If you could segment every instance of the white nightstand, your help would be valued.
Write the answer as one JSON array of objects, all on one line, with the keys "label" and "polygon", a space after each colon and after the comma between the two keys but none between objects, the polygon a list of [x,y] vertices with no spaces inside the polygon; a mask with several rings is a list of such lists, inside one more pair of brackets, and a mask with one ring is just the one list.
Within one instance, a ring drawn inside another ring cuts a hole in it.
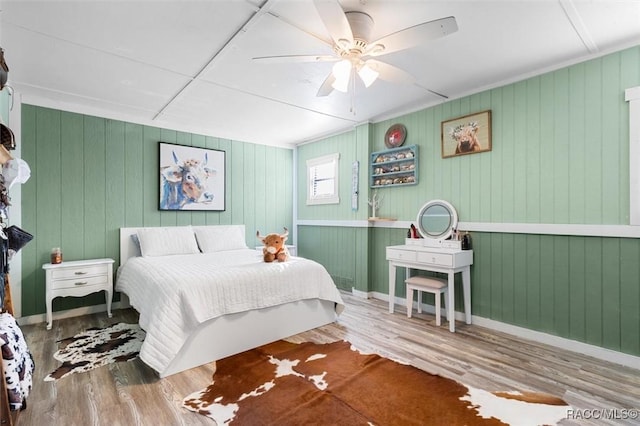
[{"label": "white nightstand", "polygon": [[57,297],[64,297],[71,296],[78,297],[105,290],[108,317],[112,318],[111,307],[113,288],[113,267],[114,259],[105,259],[97,259],[63,262],[59,264],[46,263],[42,266],[46,275],[46,308],[47,330],[52,329],[52,300]]}]

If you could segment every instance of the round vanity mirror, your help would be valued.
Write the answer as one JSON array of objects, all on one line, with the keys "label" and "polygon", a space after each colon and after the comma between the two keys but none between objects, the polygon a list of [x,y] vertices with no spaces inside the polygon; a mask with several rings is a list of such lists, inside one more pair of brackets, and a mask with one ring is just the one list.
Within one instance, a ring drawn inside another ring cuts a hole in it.
[{"label": "round vanity mirror", "polygon": [[423,237],[433,239],[444,240],[450,237],[458,225],[458,217],[455,208],[448,202],[441,200],[431,200],[424,205],[419,211],[417,217],[418,230]]}]

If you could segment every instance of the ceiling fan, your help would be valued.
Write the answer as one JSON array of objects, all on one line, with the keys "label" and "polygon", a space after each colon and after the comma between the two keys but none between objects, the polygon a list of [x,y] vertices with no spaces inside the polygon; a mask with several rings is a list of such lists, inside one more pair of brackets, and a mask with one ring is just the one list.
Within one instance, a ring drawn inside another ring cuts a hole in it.
[{"label": "ceiling fan", "polygon": [[442,37],[457,31],[458,27],[453,16],[443,18],[423,23],[394,32],[379,39],[371,41],[370,36],[375,22],[367,13],[356,11],[344,11],[337,0],[314,0],[314,5],[332,40],[333,55],[288,55],[256,57],[252,60],[263,62],[335,62],[332,71],[327,77],[317,92],[317,96],[328,96],[334,89],[345,93],[355,84],[356,74],[368,88],[377,78],[394,83],[412,83],[416,80],[407,72],[386,62],[374,58],[413,47],[425,42]]}]

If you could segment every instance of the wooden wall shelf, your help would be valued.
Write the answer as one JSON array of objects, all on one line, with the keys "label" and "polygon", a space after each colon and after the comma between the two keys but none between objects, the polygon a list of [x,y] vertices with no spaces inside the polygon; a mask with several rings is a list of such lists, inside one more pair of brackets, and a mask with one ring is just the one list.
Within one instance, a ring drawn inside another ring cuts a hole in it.
[{"label": "wooden wall shelf", "polygon": [[370,186],[374,188],[409,185],[414,185],[418,183],[418,145],[406,146],[371,153],[370,172]]}]

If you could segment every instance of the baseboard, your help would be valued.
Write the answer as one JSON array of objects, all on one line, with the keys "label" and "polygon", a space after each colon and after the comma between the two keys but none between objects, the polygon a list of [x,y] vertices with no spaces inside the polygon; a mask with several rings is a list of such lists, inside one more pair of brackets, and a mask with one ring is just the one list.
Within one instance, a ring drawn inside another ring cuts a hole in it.
[{"label": "baseboard", "polygon": [[473,323],[480,326],[520,337],[537,342],[546,344],[566,350],[583,354],[606,361],[611,362],[635,369],[639,369],[640,363],[640,357],[593,345],[521,327],[477,316],[472,316]]},{"label": "baseboard", "polygon": [[[583,354],[599,359],[636,369],[640,366],[640,357],[593,345],[525,328],[478,316],[472,315],[472,323],[476,325],[551,346],[561,349]],[[389,300],[388,294],[377,292],[366,293],[376,299],[387,301]],[[394,305],[406,306],[406,299],[396,297],[394,301]],[[423,304],[423,312],[434,313],[436,309],[431,305],[427,305]],[[464,313],[456,311],[455,319],[459,321],[465,321]]]},{"label": "baseboard", "polygon": [[372,292],[366,292],[358,290],[352,287],[352,295],[359,298],[366,299],[372,298]]}]

